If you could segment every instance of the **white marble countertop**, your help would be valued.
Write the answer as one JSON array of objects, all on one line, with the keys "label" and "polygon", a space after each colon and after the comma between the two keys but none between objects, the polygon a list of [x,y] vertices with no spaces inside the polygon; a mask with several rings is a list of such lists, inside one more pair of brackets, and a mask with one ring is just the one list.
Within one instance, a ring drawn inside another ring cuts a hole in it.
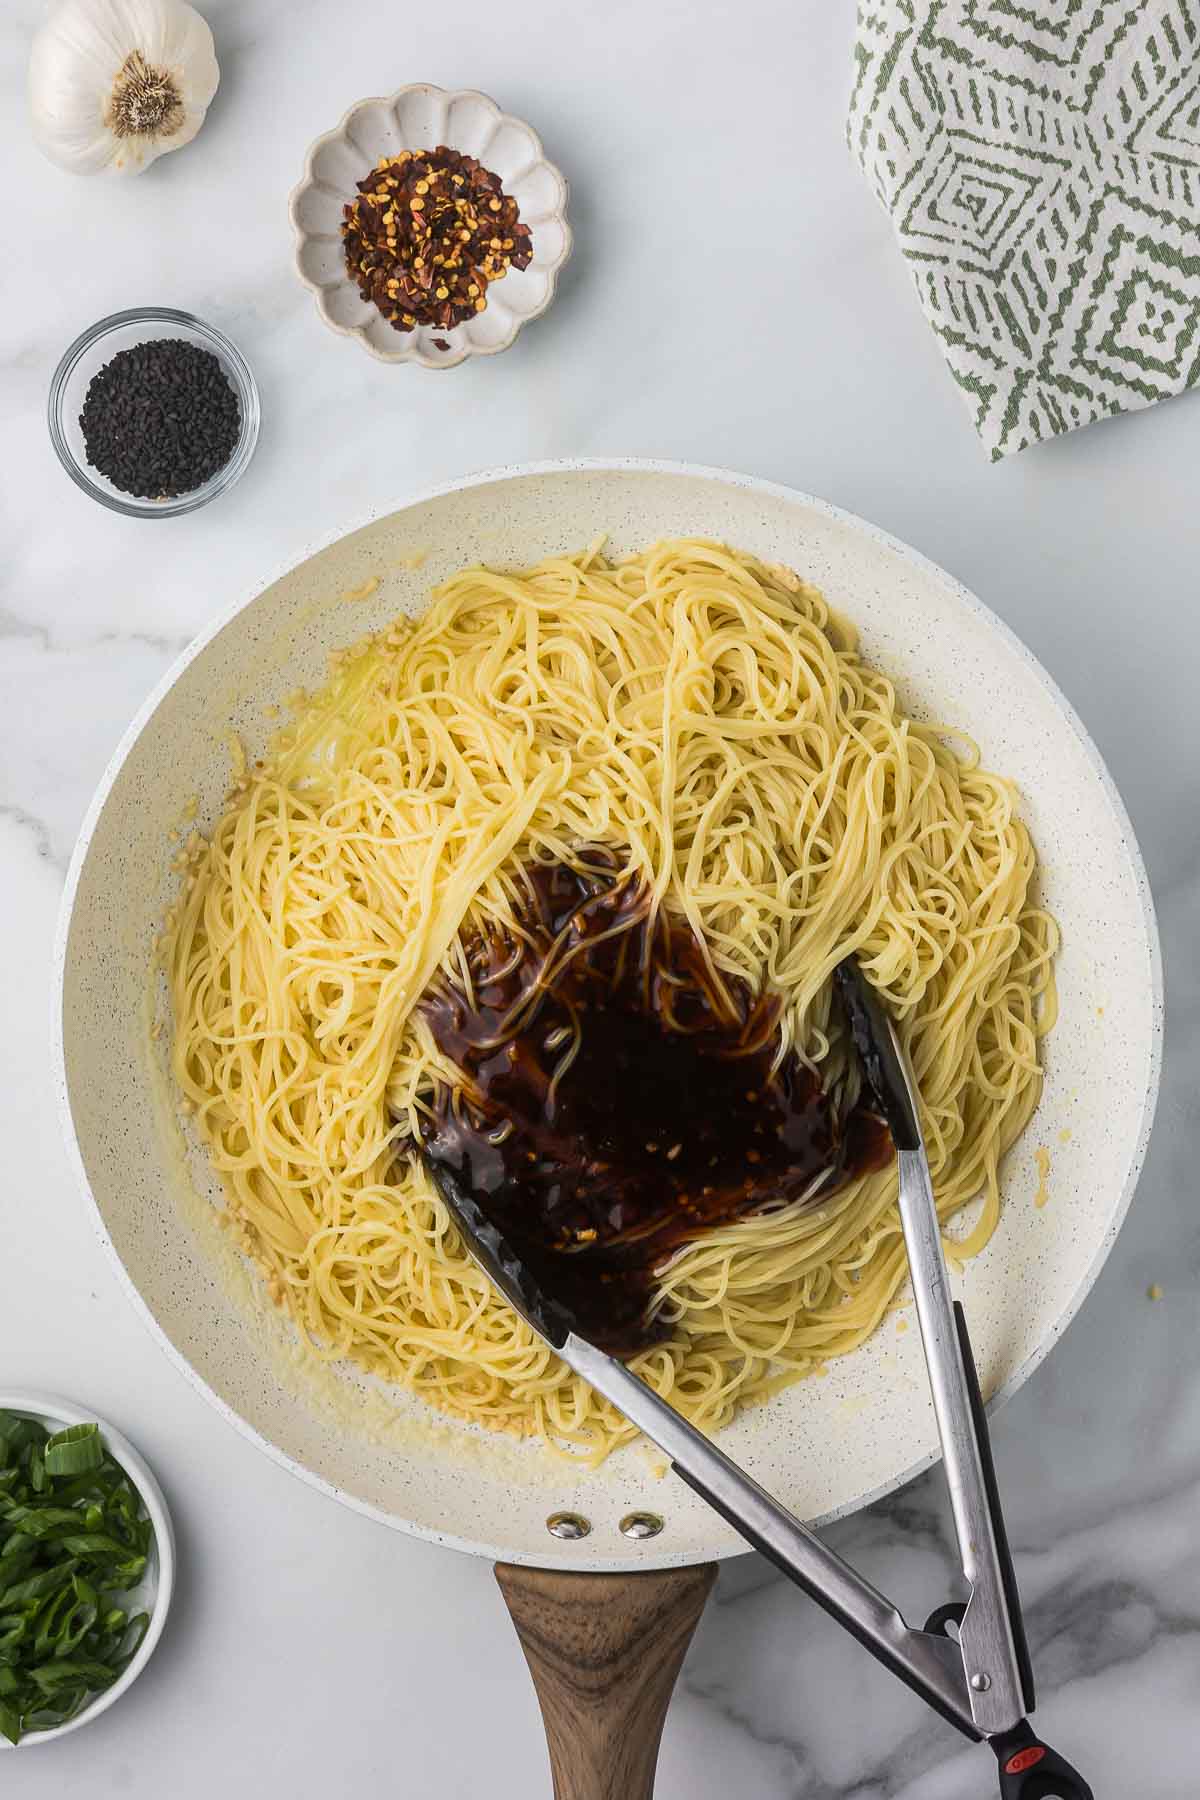
[{"label": "white marble countertop", "polygon": [[[375,1527],[294,1481],[229,1429],[154,1348],[96,1245],[63,1150],[51,1092],[48,1027],[52,930],[67,858],[90,792],[136,705],[212,613],[302,555],[311,538],[469,468],[564,454],[647,454],[743,468],[827,497],[888,527],[958,574],[1022,635],[1068,693],[1105,754],[1138,829],[1162,917],[1170,1033],[1159,1121],[1128,1225],[1082,1317],[996,1425],[996,1445],[1042,1691],[1039,1724],[1092,1774],[1098,1796],[1194,1797],[1200,1681],[1200,1243],[1195,1144],[1200,1033],[1200,770],[1193,731],[1198,667],[1196,476],[1200,398],[1183,399],[989,466],[918,308],[887,228],[842,142],[853,7],[768,0],[613,0],[587,9],[527,1],[400,9],[384,0],[205,0],[224,74],[209,121],[196,144],[125,185],[71,178],[41,161],[25,128],[22,85],[38,0],[8,0],[0,30],[0,128],[8,199],[0,341],[3,544],[0,608],[0,819],[8,1028],[0,1038],[5,1164],[0,1190],[0,1384],[58,1389],[114,1418],[150,1457],[175,1503],[181,1588],[163,1646],[132,1695],[87,1732],[0,1763],[4,1792],[29,1800],[93,1791],[143,1799],[378,1791],[448,1800],[521,1798],[550,1791],[535,1699],[488,1567]],[[445,375],[381,366],[323,328],[292,271],[286,198],[308,143],[358,97],[419,79],[481,87],[535,124],[570,179],[578,249],[553,310],[504,355]],[[687,1662],[664,1736],[660,1800],[966,1800],[995,1791],[992,1759],[955,1736],[755,1557],[727,1566]],[[108,515],[72,487],[55,462],[43,423],[47,382],[65,343],[103,312],[152,301],[192,309],[230,332],[257,371],[264,401],[261,448],[237,490],[196,517],[152,525]],[[834,1541],[914,1613],[942,1598],[950,1549],[937,1475],[836,1529]]]}]

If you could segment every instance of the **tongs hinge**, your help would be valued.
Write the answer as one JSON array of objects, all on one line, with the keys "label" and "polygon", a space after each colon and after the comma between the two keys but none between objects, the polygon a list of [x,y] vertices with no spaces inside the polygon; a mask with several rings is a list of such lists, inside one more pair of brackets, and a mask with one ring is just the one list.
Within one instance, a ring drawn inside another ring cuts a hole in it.
[{"label": "tongs hinge", "polygon": [[910,1628],[894,1604],[759,1485],[695,1427],[620,1363],[573,1333],[559,1351],[565,1362],[614,1404],[670,1457],[674,1472],[755,1547],[939,1713],[973,1739],[984,1735],[976,1724],[959,1648],[947,1637]]}]

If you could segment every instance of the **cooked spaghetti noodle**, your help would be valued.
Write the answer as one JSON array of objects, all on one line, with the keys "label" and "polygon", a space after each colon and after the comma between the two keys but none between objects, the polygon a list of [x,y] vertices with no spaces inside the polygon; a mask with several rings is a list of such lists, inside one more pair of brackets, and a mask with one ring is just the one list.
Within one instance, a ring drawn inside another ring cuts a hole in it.
[{"label": "cooked spaghetti noodle", "polygon": [[[939,1209],[944,1220],[981,1194],[982,1213],[955,1253],[970,1257],[986,1243],[999,1219],[998,1163],[1029,1117],[1039,1094],[1038,1038],[1053,1022],[1054,921],[1030,899],[1036,861],[1009,782],[983,771],[969,742],[903,716],[888,679],[859,660],[852,630],[790,572],[708,541],[670,540],[612,566],[597,547],[515,574],[470,567],[440,586],[426,613],[339,657],[326,691],[300,705],[263,766],[242,776],[193,868],[167,934],[175,1079],[225,1185],[230,1219],[271,1293],[324,1355],[350,1358],[463,1419],[605,1452],[630,1429],[508,1309],[467,1256],[411,1148],[436,1080],[452,1080],[416,1004],[435,975],[467,983],[466,935],[513,921],[523,866],[574,860],[583,846],[603,846],[704,944],[714,971],[779,994],[781,1041],[821,1067],[832,1052],[831,969],[852,949],[897,1016],[917,1077]],[[657,1271],[657,1307],[672,1329],[633,1366],[688,1416],[707,1428],[865,1340],[888,1310],[906,1273],[893,1171],[865,1174],[818,1204],[791,1203],[713,1230]]]}]

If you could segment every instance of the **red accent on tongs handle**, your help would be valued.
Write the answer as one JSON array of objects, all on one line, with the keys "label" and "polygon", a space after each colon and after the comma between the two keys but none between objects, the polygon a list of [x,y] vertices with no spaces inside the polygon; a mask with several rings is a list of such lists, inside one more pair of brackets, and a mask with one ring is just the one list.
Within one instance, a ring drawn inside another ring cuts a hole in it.
[{"label": "red accent on tongs handle", "polygon": [[1028,1721],[1022,1720],[1013,1730],[989,1740],[999,1762],[1000,1790],[1001,1800],[1094,1800],[1091,1788],[1070,1764],[1036,1736]]}]

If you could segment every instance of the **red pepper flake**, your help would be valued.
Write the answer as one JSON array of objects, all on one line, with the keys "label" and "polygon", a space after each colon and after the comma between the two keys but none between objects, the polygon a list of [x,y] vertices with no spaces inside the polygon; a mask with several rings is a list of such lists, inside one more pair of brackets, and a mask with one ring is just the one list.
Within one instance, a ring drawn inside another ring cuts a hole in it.
[{"label": "red pepper flake", "polygon": [[[485,309],[488,285],[504,276],[510,267],[526,269],[532,257],[532,233],[519,219],[517,203],[502,190],[500,177],[471,157],[441,145],[430,152],[405,151],[380,161],[368,176],[357,184],[359,197],[344,207],[342,234],[347,268],[363,299],[373,302],[397,331],[409,332],[419,323],[452,328]],[[433,340],[439,349],[450,348],[443,338]]]}]

